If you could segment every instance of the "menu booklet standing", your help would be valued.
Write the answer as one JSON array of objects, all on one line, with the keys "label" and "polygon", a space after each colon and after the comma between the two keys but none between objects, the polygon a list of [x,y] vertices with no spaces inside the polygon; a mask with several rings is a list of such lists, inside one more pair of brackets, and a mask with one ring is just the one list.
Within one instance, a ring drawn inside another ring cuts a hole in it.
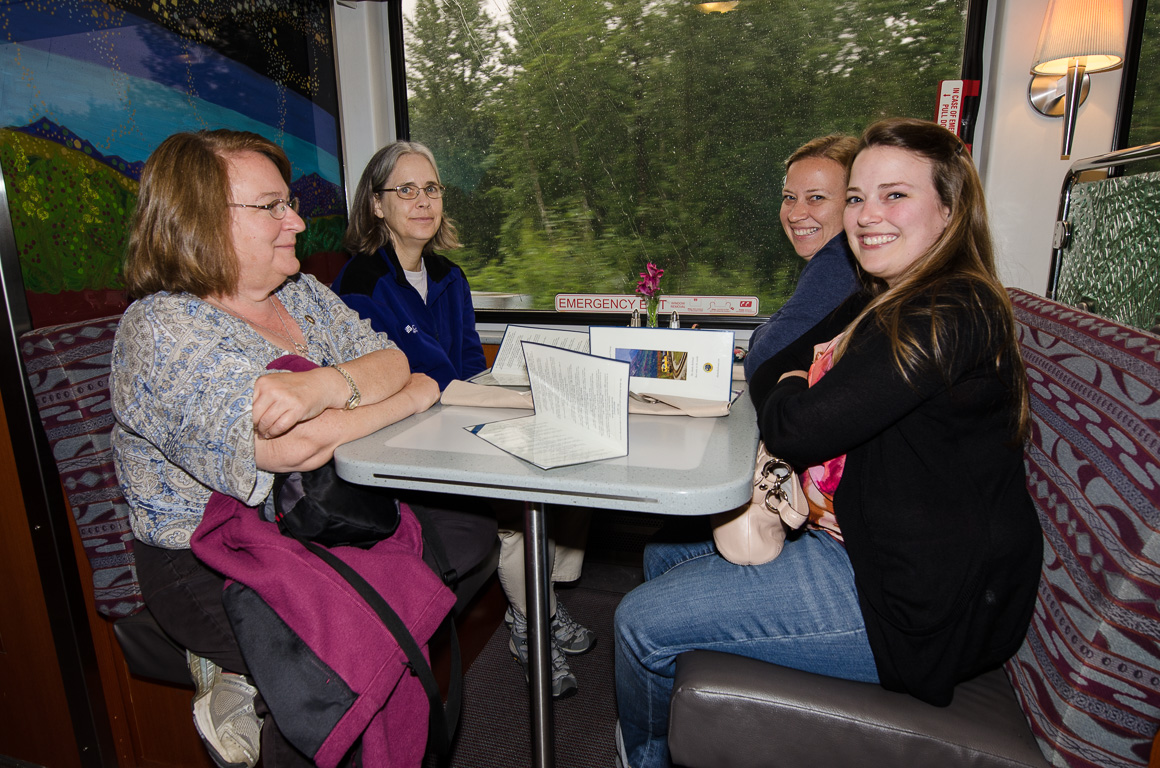
[{"label": "menu booklet standing", "polygon": [[546,469],[626,456],[628,452],[629,363],[555,347],[526,341],[521,343],[530,383],[534,410],[534,415],[464,427],[470,432],[505,451],[541,468]]},{"label": "menu booklet standing", "polygon": [[528,341],[583,352],[589,352],[588,330],[577,330],[542,328],[529,326],[509,325],[500,344],[494,364],[490,369],[470,378],[471,382],[483,385],[504,386],[526,386],[530,383],[525,365],[522,343]]}]

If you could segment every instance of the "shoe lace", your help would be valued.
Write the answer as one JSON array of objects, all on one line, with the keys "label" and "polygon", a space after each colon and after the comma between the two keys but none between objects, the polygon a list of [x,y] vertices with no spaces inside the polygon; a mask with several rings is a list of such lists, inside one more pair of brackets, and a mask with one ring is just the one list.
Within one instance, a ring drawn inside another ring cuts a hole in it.
[{"label": "shoe lace", "polygon": [[552,621],[552,631],[555,636],[564,640],[569,640],[577,638],[587,634],[587,630],[572,618],[565,608],[562,602],[557,601],[557,609],[556,614]]},{"label": "shoe lace", "polygon": [[566,657],[558,647],[555,642],[551,642],[551,664],[553,672],[553,680],[563,675],[571,673]]},{"label": "shoe lace", "polygon": [[[569,674],[570,670],[565,656],[560,649],[555,638],[550,632],[549,637],[549,644],[551,648],[551,663],[554,679],[564,674]],[[512,619],[512,632],[518,639],[519,643],[523,646],[522,650],[526,653],[528,632],[528,623],[526,617],[512,608],[510,612]]]}]

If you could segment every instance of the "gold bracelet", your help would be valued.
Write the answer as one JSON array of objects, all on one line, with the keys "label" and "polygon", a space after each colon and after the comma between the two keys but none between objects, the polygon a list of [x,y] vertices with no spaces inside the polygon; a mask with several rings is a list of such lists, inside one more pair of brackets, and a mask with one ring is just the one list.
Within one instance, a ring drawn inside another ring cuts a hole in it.
[{"label": "gold bracelet", "polygon": [[361,394],[352,376],[343,368],[336,364],[331,366],[344,377],[350,389],[351,394],[345,406],[345,410],[353,410],[361,403]]}]

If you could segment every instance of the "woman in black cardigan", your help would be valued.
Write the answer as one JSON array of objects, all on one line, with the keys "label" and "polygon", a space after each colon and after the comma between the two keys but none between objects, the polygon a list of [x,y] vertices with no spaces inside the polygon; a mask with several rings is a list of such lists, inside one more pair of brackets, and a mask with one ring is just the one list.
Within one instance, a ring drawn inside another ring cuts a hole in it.
[{"label": "woman in black cardigan", "polygon": [[981,184],[963,142],[946,130],[924,121],[893,118],[867,128],[851,169],[844,224],[865,288],[758,370],[750,384],[763,441],[772,453],[798,466],[810,504],[810,524],[772,562],[758,566],[735,566],[717,555],[711,543],[650,545],[645,554],[646,583],[625,597],[616,616],[616,668],[622,762],[635,768],[667,767],[667,704],[678,654],[704,647],[837,677],[876,682],[936,705],[949,704],[955,684],[1003,663],[1021,644],[1032,612],[1042,555],[1041,531],[1025,485],[1021,446],[1028,426],[1026,379],[1016,343],[1012,309],[996,276]]}]

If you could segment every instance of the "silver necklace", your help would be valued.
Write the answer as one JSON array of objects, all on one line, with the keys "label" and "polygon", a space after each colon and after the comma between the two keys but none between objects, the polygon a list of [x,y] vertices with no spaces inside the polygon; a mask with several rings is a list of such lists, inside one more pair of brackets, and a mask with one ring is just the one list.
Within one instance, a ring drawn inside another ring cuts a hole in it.
[{"label": "silver necklace", "polygon": [[272,308],[279,320],[283,330],[282,332],[251,319],[239,311],[231,309],[219,300],[218,303],[227,311],[252,326],[263,329],[289,343],[293,348],[296,354],[308,358],[310,353],[306,345],[298,342],[291,336],[288,328],[274,300],[273,294],[268,299]]},{"label": "silver necklace", "polygon": [[307,346],[294,340],[279,309],[277,304],[274,300],[273,294],[268,297],[272,307],[282,326],[284,333],[283,337],[288,339],[294,348],[295,352],[300,356],[305,358],[309,358],[309,351]]}]

